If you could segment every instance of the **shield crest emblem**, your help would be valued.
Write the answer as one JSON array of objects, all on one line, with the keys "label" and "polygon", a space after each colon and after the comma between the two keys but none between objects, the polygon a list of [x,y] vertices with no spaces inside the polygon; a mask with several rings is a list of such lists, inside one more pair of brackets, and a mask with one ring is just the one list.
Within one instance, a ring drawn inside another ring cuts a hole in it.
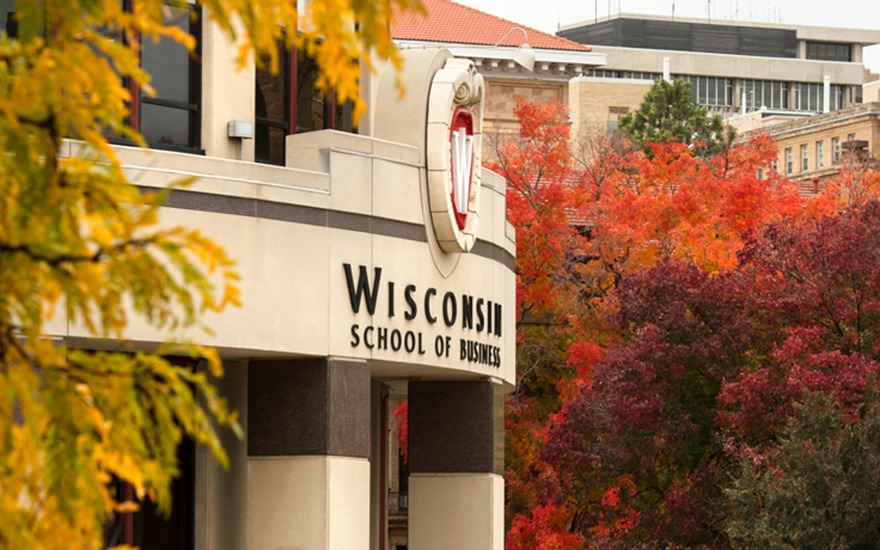
[{"label": "shield crest emblem", "polygon": [[471,113],[462,108],[457,108],[454,114],[450,128],[452,191],[452,202],[457,225],[461,229],[466,228],[468,210],[473,177],[474,139],[473,119]]}]

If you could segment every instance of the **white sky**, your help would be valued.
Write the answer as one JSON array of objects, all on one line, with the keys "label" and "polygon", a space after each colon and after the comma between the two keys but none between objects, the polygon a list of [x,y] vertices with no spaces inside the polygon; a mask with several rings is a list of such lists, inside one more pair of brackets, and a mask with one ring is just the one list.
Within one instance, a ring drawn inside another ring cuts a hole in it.
[{"label": "white sky", "polygon": [[[705,18],[712,21],[775,22],[809,25],[880,30],[880,0],[652,0],[454,0],[459,3],[553,34],[562,26],[620,13],[671,15],[674,11],[676,17]],[[880,73],[880,45],[865,49],[865,64],[874,71]]]}]

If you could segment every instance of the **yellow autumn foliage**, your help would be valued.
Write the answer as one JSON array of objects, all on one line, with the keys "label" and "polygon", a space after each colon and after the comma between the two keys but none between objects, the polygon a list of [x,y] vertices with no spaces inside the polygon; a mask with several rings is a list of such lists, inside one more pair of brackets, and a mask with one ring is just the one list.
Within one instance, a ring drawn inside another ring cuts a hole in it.
[{"label": "yellow autumn foliage", "polygon": [[[168,344],[150,354],[126,348],[121,338],[132,314],[169,333],[184,327],[200,327],[203,312],[240,304],[235,264],[213,240],[192,229],[156,225],[166,192],[143,193],[129,182],[105,136],[114,135],[143,145],[141,137],[127,125],[129,90],[122,79],[132,79],[149,93],[149,76],[140,68],[137,47],[139,39],[169,37],[193,49],[193,37],[163,23],[163,0],[132,0],[127,11],[120,0],[15,0],[17,37],[0,32],[0,516],[0,549],[90,549],[104,547],[102,529],[113,514],[131,511],[135,503],[117,501],[109,486],[114,479],[129,483],[138,497],[154,499],[162,510],[170,505],[169,484],[177,472],[176,447],[185,436],[207,446],[222,463],[226,460],[214,426],[238,427],[235,417],[208,379],[223,373],[215,351],[193,344]],[[419,9],[419,0],[311,0],[298,10],[295,0],[200,0],[201,14],[241,41],[240,63],[266,58],[272,67],[278,67],[276,44],[280,39],[313,55],[320,69],[319,88],[335,89],[341,101],[354,100],[357,113],[364,108],[357,94],[358,60],[369,65],[372,53],[400,64],[390,36],[391,8]],[[75,349],[46,336],[45,323],[54,316],[63,316],[98,338],[115,339],[124,352]],[[202,372],[179,366],[164,358],[171,355],[199,358],[208,367]],[[61,153],[65,146],[76,152],[72,157]]]}]

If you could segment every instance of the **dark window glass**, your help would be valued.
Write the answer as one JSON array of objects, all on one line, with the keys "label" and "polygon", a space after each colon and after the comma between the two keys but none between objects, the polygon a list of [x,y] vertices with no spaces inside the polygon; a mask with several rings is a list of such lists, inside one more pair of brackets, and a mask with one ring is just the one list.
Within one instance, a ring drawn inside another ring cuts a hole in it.
[{"label": "dark window glass", "polygon": [[165,5],[163,9],[166,24],[173,26],[196,37],[198,50],[191,56],[184,46],[168,38],[158,40],[144,39],[141,62],[143,67],[151,76],[151,85],[155,91],[154,97],[140,93],[141,102],[135,123],[149,145],[153,147],[191,150],[199,148],[199,116],[200,94],[199,64],[194,58],[198,57],[199,26],[196,21],[196,8]]},{"label": "dark window glass", "polygon": [[722,107],[732,105],[732,79],[702,76],[685,75],[675,77],[680,78],[690,83],[693,101],[701,106],[710,107]]},{"label": "dark window glass", "polygon": [[172,507],[170,516],[166,518],[157,509],[151,501],[144,502],[142,511],[134,516],[134,543],[143,550],[189,550],[194,548],[195,506],[195,462],[194,443],[187,439],[182,442],[178,450],[179,467],[181,475],[172,481]]},{"label": "dark window glass", "polygon": [[284,165],[285,137],[290,134],[326,129],[333,129],[349,132],[355,132],[352,115],[353,107],[350,101],[337,105],[334,92],[321,93],[314,87],[319,73],[315,60],[300,51],[293,55],[285,55],[283,45],[279,45],[279,57],[285,60],[279,74],[274,75],[267,69],[257,69],[255,108],[256,112],[255,155],[257,162]]},{"label": "dark window glass", "polygon": [[659,73],[647,72],[634,72],[636,71],[628,73],[628,77],[633,79],[644,80],[658,80],[663,76]]},{"label": "dark window glass", "polygon": [[15,0],[0,0],[0,33],[5,33],[12,37],[17,37],[18,34],[17,23],[14,16],[15,10]]},{"label": "dark window glass", "polygon": [[278,165],[284,165],[285,161],[285,139],[288,134],[287,129],[263,125],[258,122],[256,128],[257,133],[255,137],[256,157],[256,161],[266,163]]},{"label": "dark window glass", "polygon": [[326,95],[322,94],[314,87],[319,73],[316,61],[302,52],[298,52],[297,58],[296,89],[296,132],[312,131],[326,128],[325,121],[327,113],[325,109],[326,101]]},{"label": "dark window glass", "polygon": [[[28,36],[23,36],[24,29],[19,21],[16,17],[16,5],[19,0],[0,0],[0,35],[8,35],[9,37],[27,40],[40,36],[44,36],[45,17],[41,20],[36,22],[37,26],[33,28]],[[44,0],[29,0],[29,3],[35,4],[42,13]]]},{"label": "dark window glass", "polygon": [[[147,37],[144,41],[142,56],[142,66],[151,76],[151,85],[156,92],[156,98],[184,103],[190,103],[191,98],[189,77],[183,76],[189,74],[190,57],[189,53],[183,45],[166,37],[157,42]],[[164,6],[167,25],[176,27],[185,33],[191,33],[190,16],[190,10]]]},{"label": "dark window glass", "polygon": [[283,43],[279,43],[278,52],[280,63],[279,72],[273,75],[267,67],[256,69],[256,122],[255,151],[256,161],[260,162],[283,165],[285,157],[285,138],[289,131],[289,57],[283,46]]},{"label": "dark window glass", "polygon": [[601,78],[620,78],[620,71],[605,69],[591,69],[587,71],[587,76]]},{"label": "dark window glass", "polygon": [[[105,541],[108,546],[126,545],[139,547],[143,550],[193,550],[195,546],[195,500],[196,448],[193,440],[185,436],[177,448],[178,475],[172,480],[170,490],[172,503],[170,512],[164,514],[159,512],[154,502],[149,499],[141,500],[139,510],[133,513],[117,514],[105,527]],[[119,501],[137,499],[131,486],[115,480],[109,486]],[[171,363],[181,366],[193,365],[189,359],[169,358]]]},{"label": "dark window glass", "polygon": [[352,133],[356,130],[353,124],[353,103],[349,101],[339,104],[334,101],[333,103],[335,107],[335,114],[333,122],[334,123],[333,128],[339,131]]},{"label": "dark window glass", "polygon": [[317,90],[315,86],[319,71],[315,60],[300,51],[297,56],[296,95],[296,132],[311,131],[325,129],[335,129],[340,131],[355,132],[352,116],[352,107],[351,103],[338,104],[333,89],[323,93]]},{"label": "dark window glass", "polygon": [[850,44],[833,43],[823,42],[807,42],[807,59],[831,61],[852,62],[852,48]]},{"label": "dark window glass", "polygon": [[141,118],[140,131],[149,144],[153,146],[176,148],[193,148],[192,138],[193,134],[193,111],[170,106],[151,103],[144,101],[141,107]]}]

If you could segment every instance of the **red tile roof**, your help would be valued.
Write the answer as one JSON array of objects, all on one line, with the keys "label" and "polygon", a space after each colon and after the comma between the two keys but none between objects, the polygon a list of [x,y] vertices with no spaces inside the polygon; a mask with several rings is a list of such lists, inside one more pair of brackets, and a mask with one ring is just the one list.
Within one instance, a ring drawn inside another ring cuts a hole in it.
[{"label": "red tile roof", "polygon": [[[495,46],[512,28],[519,27],[526,31],[528,43],[531,47],[538,49],[568,50],[575,51],[591,51],[590,47],[559,37],[447,0],[421,0],[429,15],[413,12],[395,13],[392,24],[392,35],[394,39],[433,42]],[[520,31],[509,32],[509,34],[500,45],[516,47],[522,45],[524,37]]]}]

